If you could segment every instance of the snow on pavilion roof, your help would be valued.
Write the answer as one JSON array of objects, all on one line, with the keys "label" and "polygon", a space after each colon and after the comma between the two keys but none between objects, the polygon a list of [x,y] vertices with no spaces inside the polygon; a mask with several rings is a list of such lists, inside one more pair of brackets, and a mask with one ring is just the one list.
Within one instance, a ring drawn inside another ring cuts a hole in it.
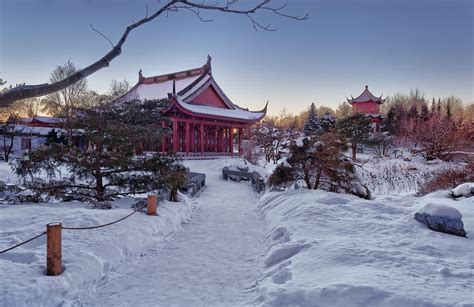
[{"label": "snow on pavilion roof", "polygon": [[215,107],[211,106],[194,104],[187,103],[178,98],[177,103],[186,110],[196,114],[210,115],[235,119],[238,119],[251,121],[258,120],[264,117],[266,113],[266,105],[263,110],[255,112],[239,108],[233,109],[228,109]]},{"label": "snow on pavilion roof", "polygon": [[64,122],[64,119],[62,118],[55,117],[39,116],[36,116],[28,118],[23,118],[22,117],[21,122],[26,123],[30,123],[36,120],[37,121],[49,124],[59,124]]},{"label": "snow on pavilion roof", "polygon": [[[212,75],[211,68],[211,59],[209,56],[206,64],[199,68],[163,75],[151,77],[143,77],[140,70],[138,83],[126,94],[122,97],[136,98],[143,100],[159,99],[168,98],[171,96],[177,97],[173,101],[181,106],[184,110],[197,115],[208,115],[226,118],[250,121],[259,120],[265,116],[267,106],[260,111],[250,111],[234,104],[225,94],[215,81]],[[195,99],[209,89],[211,89],[218,99],[223,102],[221,106],[212,105],[212,103]]]},{"label": "snow on pavilion roof", "polygon": [[386,99],[382,99],[382,97],[383,93],[380,97],[378,97],[372,94],[369,90],[367,85],[366,84],[365,89],[362,93],[362,94],[355,98],[351,96],[352,99],[348,99],[346,98],[349,104],[367,102],[375,102],[379,104],[383,104],[384,103]]}]

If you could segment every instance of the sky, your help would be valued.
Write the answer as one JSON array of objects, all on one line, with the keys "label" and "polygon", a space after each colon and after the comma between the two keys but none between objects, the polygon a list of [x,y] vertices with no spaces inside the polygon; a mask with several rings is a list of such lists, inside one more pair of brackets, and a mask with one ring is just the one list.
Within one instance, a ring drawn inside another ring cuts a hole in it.
[{"label": "sky", "polygon": [[[211,22],[201,22],[190,12],[169,13],[132,32],[124,46],[122,54],[107,67],[88,78],[89,88],[104,93],[113,79],[137,82],[139,69],[146,77],[199,67],[205,63],[208,54],[212,56],[213,75],[220,86],[235,104],[255,110],[261,109],[269,100],[269,114],[277,115],[283,108],[292,113],[297,113],[307,108],[313,102],[335,108],[348,97],[360,95],[366,84],[376,96],[407,92],[417,88],[428,98],[455,95],[467,103],[474,103],[474,0],[289,0],[285,13],[296,15],[310,14],[307,21],[297,21],[266,12],[259,13],[254,17],[263,24],[271,23],[278,31],[255,31],[245,16],[202,12]],[[54,68],[70,59],[77,67],[85,67],[102,57],[111,47],[108,42],[89,28],[91,24],[116,43],[129,22],[144,17],[147,3],[149,13],[158,7],[157,1],[135,0],[0,0],[0,77],[12,84],[22,83],[33,84],[47,83]],[[247,0],[240,5],[248,6],[255,1]],[[285,2],[273,0],[275,7]]]}]

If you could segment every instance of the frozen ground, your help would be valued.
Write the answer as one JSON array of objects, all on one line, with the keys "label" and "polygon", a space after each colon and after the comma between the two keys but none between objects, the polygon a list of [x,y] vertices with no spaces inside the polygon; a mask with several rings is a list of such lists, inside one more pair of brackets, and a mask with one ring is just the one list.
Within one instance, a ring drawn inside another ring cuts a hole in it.
[{"label": "frozen ground", "polygon": [[[192,170],[207,173],[207,187],[193,199],[184,198],[182,203],[159,203],[157,217],[136,214],[122,222],[103,229],[63,233],[63,260],[66,270],[60,277],[44,277],[45,255],[44,237],[11,252],[0,255],[0,306],[82,306],[140,306],[161,305],[196,306],[234,306],[249,305],[294,306],[474,306],[474,198],[448,199],[446,190],[418,198],[410,195],[377,195],[375,200],[367,201],[351,196],[318,191],[292,190],[258,195],[247,183],[220,180],[222,166],[236,161],[221,160],[185,161]],[[0,250],[44,230],[45,223],[60,221],[69,226],[86,226],[109,222],[131,212],[125,199],[112,210],[92,210],[78,204],[0,206]],[[414,213],[426,203],[438,203],[456,207],[463,216],[468,238],[463,238],[431,231],[414,219]]]},{"label": "frozen ground", "polygon": [[[316,191],[292,190],[283,192],[269,192],[262,198],[259,207],[268,225],[269,248],[264,259],[265,271],[258,285],[260,296],[259,301],[265,305],[292,306],[474,306],[474,198],[449,199],[447,191],[434,193],[421,198],[410,196],[382,196],[372,201],[361,200],[352,196]],[[414,213],[426,203],[445,204],[456,208],[462,213],[468,238],[464,238],[432,231],[414,219]]]},{"label": "frozen ground", "polygon": [[220,179],[220,172],[226,160],[211,160],[209,161],[187,161],[186,165],[194,171],[207,173],[206,182],[207,186],[196,199],[197,208],[190,222],[185,225],[183,229],[163,245],[146,251],[143,256],[129,265],[121,267],[113,275],[102,283],[96,285],[90,293],[84,293],[76,300],[77,304],[118,306],[127,305],[145,306],[156,305],[167,306],[171,305],[186,306],[208,305],[235,306],[246,305],[255,297],[254,284],[259,275],[261,265],[259,256],[264,252],[264,221],[256,211],[257,194],[250,187],[248,183],[236,183]]},{"label": "frozen ground", "polygon": [[[99,229],[74,231],[62,230],[62,257],[65,270],[62,275],[54,277],[44,275],[46,262],[46,237],[42,237],[13,250],[0,255],[0,306],[50,306],[67,305],[83,292],[88,292],[119,269],[127,266],[136,258],[141,256],[143,252],[160,244],[180,228],[183,221],[187,221],[191,215],[194,205],[185,197],[181,203],[161,202],[159,216],[151,217],[141,213],[137,213],[119,223]],[[93,226],[111,222],[131,213],[130,200],[124,199],[115,203],[116,208],[109,210],[97,210],[89,209],[82,203],[37,204],[29,205],[0,205],[0,250],[9,247],[46,230],[46,224],[53,222],[61,222],[66,227]]]}]

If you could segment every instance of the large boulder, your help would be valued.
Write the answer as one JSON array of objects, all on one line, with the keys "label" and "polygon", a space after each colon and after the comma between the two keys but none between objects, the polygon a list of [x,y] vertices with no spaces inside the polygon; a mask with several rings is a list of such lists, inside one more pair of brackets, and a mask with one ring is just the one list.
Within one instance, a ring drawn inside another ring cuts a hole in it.
[{"label": "large boulder", "polygon": [[452,207],[440,204],[428,203],[417,212],[415,214],[415,219],[420,222],[425,224],[430,229],[436,231],[459,236],[466,237],[466,232],[463,227],[462,216],[460,212],[456,209]]}]

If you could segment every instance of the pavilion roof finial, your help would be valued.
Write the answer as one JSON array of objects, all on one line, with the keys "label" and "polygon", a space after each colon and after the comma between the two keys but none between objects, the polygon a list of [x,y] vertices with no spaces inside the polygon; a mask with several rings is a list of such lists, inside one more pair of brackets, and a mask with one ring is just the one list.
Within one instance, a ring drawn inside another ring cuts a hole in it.
[{"label": "pavilion roof finial", "polygon": [[140,69],[138,75],[139,73],[139,82],[141,82],[144,78],[142,74],[142,69]]},{"label": "pavilion roof finial", "polygon": [[173,80],[173,96],[176,96],[176,82],[177,81]]},{"label": "pavilion roof finial", "polygon": [[212,59],[210,55],[208,53],[207,60],[205,66],[205,67],[209,74],[212,74],[211,61]]},{"label": "pavilion roof finial", "polygon": [[368,89],[368,85],[365,85],[365,89],[367,90]]}]

